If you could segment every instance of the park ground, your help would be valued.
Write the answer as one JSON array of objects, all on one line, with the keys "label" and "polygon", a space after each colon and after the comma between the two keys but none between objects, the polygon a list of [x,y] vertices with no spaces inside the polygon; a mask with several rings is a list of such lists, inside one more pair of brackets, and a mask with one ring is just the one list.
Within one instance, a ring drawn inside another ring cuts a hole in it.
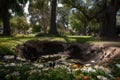
[{"label": "park ground", "polygon": [[[54,68],[48,65],[52,64],[52,62],[43,63],[39,62],[29,62],[22,60],[24,59],[14,61],[10,61],[9,56],[8,59],[4,60],[1,59],[0,64],[0,80],[13,80],[14,78],[17,80],[35,80],[35,79],[39,80],[39,78],[46,80],[50,79],[53,80],[74,80],[117,80],[115,79],[119,80],[120,74],[120,60],[119,58],[113,61],[112,65],[107,64],[107,66],[103,64],[93,64],[93,65],[88,63],[83,65],[78,64],[74,63],[69,63],[65,61],[61,62],[60,64],[56,64]],[[0,37],[0,52],[3,58],[4,57],[8,55],[16,55],[16,52],[15,54],[14,50],[16,46],[16,45],[24,43],[25,41],[32,40],[39,40],[46,41],[44,40],[54,41],[58,41],[76,43],[74,42],[80,43],[95,44],[100,45],[104,45],[112,47],[117,47],[119,50],[120,46],[120,41],[118,40],[106,40],[96,39],[90,36],[76,36],[58,37],[42,37],[24,36],[19,36],[15,37]],[[65,73],[67,72],[67,74],[66,75],[62,75],[65,74]],[[2,75],[1,72],[4,72]],[[62,62],[62,66],[61,64]],[[59,76],[60,75],[62,76]]]}]

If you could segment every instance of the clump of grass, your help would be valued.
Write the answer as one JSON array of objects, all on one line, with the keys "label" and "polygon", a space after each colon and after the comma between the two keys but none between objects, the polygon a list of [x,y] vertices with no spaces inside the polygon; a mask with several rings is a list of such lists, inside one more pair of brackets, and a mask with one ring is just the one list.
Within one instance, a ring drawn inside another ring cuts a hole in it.
[{"label": "clump of grass", "polygon": [[9,50],[11,49],[5,46],[0,46],[0,54],[1,56],[8,55],[13,55],[15,53],[11,50]]}]

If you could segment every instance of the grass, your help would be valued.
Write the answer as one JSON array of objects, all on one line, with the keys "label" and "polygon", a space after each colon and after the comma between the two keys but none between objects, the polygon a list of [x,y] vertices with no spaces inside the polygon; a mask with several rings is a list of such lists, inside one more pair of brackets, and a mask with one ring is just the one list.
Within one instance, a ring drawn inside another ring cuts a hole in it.
[{"label": "grass", "polygon": [[0,37],[0,51],[1,55],[4,54],[14,54],[14,53],[13,49],[17,46],[16,45],[24,43],[25,41],[32,40],[41,40],[56,41],[69,42],[73,42],[88,43],[97,41],[99,41],[94,39],[90,36],[74,36],[60,37],[41,37],[27,36],[20,36],[16,37]]}]

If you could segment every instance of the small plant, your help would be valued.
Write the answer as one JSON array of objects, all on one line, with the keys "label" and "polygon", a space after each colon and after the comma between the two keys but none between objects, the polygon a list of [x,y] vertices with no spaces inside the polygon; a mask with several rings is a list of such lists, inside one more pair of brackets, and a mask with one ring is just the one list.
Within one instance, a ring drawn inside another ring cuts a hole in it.
[{"label": "small plant", "polygon": [[4,46],[0,46],[0,55],[10,55],[15,53],[12,51],[12,49],[11,51],[9,47]]}]

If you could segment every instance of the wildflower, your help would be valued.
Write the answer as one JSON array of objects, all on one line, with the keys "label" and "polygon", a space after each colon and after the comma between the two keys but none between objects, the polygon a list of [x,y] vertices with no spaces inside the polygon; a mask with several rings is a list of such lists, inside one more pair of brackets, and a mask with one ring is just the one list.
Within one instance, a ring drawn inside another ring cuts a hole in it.
[{"label": "wildflower", "polygon": [[91,72],[95,72],[95,70],[91,67],[84,66],[81,70],[84,72],[89,72],[87,73]]},{"label": "wildflower", "polygon": [[17,66],[21,67],[24,66],[20,63],[15,65],[17,65]]},{"label": "wildflower", "polygon": [[14,72],[10,75],[15,76],[19,76],[21,74],[17,71],[15,72]]},{"label": "wildflower", "polygon": [[85,76],[84,75],[83,80],[88,80],[89,78],[89,76]]},{"label": "wildflower", "polygon": [[99,69],[100,66],[99,65],[95,65],[94,67],[95,69]]},{"label": "wildflower", "polygon": [[41,64],[34,63],[33,65],[36,67],[41,68],[45,67]]},{"label": "wildflower", "polygon": [[106,77],[99,75],[96,77],[101,80],[108,80]]},{"label": "wildflower", "polygon": [[90,66],[92,64],[85,64],[85,66]]},{"label": "wildflower", "polygon": [[74,72],[80,70],[78,68],[76,69],[71,70],[74,71]]},{"label": "wildflower", "polygon": [[102,66],[100,66],[99,69],[104,70],[104,67]]},{"label": "wildflower", "polygon": [[95,63],[95,61],[93,60],[90,62]]},{"label": "wildflower", "polygon": [[85,75],[81,74],[79,75],[82,77]]},{"label": "wildflower", "polygon": [[73,67],[75,68],[79,68],[78,64],[74,64]]},{"label": "wildflower", "polygon": [[10,55],[6,55],[5,57],[4,55],[4,59],[14,59],[15,56]]},{"label": "wildflower", "polygon": [[111,73],[111,72],[108,68],[104,68],[103,72],[104,71],[106,73]]},{"label": "wildflower", "polygon": [[114,64],[119,68],[120,68],[120,64]]},{"label": "wildflower", "polygon": [[6,67],[11,66],[8,64],[3,65]]},{"label": "wildflower", "polygon": [[16,66],[16,64],[15,63],[11,63],[8,65],[12,66]]},{"label": "wildflower", "polygon": [[33,73],[37,73],[37,70],[31,70],[29,74],[30,75],[35,74]]}]

